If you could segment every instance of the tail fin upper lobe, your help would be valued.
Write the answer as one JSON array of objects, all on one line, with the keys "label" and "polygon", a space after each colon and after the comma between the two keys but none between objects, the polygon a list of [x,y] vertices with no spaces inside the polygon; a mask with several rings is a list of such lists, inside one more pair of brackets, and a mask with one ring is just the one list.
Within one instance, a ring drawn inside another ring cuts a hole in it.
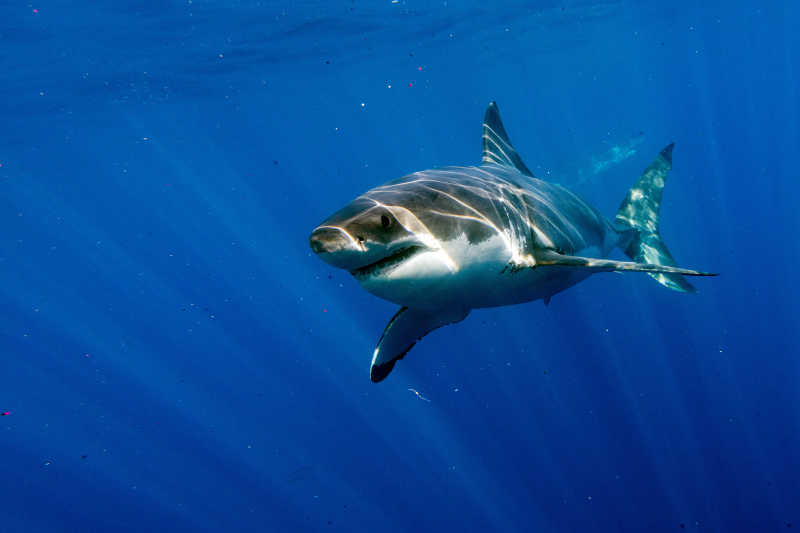
[{"label": "tail fin upper lobe", "polygon": [[[615,228],[627,237],[619,245],[632,260],[641,263],[669,266],[677,266],[666,245],[659,234],[659,213],[663,189],[667,175],[672,167],[672,153],[674,142],[663,149],[628,192],[615,217]],[[650,273],[648,274],[665,287],[682,292],[695,292],[695,288],[680,274],[660,273]]]}]

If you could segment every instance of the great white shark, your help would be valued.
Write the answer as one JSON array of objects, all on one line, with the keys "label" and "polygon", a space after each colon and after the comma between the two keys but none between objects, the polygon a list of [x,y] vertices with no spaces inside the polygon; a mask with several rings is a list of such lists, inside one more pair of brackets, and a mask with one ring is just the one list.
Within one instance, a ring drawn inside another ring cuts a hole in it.
[{"label": "great white shark", "polygon": [[[387,324],[371,359],[370,378],[374,383],[383,380],[421,337],[442,326],[462,321],[473,309],[517,304],[542,299],[547,304],[552,296],[599,272],[618,271],[646,272],[667,289],[693,293],[694,287],[683,277],[716,275],[677,267],[659,233],[659,210],[665,180],[672,166],[673,142],[661,151],[628,192],[612,222],[587,203],[562,186],[535,177],[513,147],[503,125],[496,102],[490,102],[485,114],[482,138],[482,163],[478,166],[453,166],[415,172],[369,190],[326,219],[310,235],[310,247],[328,264],[349,271],[366,291],[402,306]],[[627,262],[607,258],[618,247],[633,261]]]}]

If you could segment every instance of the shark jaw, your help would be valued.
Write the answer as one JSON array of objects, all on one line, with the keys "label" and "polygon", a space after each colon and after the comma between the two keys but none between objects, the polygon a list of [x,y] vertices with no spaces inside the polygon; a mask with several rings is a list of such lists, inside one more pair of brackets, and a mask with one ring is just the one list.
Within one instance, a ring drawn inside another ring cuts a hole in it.
[{"label": "shark jaw", "polygon": [[385,276],[389,274],[404,262],[417,254],[426,250],[426,246],[416,245],[410,245],[399,249],[387,256],[379,260],[359,268],[349,271],[358,281],[364,281],[370,278]]}]

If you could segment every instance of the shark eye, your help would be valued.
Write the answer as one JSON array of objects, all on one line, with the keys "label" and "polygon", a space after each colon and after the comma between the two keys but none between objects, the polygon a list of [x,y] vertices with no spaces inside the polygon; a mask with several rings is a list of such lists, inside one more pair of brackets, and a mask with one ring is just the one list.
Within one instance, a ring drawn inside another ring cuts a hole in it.
[{"label": "shark eye", "polygon": [[387,215],[383,214],[382,216],[381,214],[381,224],[384,229],[388,229],[389,228],[391,224],[391,220]]}]

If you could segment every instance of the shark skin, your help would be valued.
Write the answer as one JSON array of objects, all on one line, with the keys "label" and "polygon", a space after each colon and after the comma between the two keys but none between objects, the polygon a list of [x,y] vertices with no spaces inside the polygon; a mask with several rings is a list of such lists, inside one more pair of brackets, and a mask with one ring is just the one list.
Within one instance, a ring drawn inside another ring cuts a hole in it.
[{"label": "shark skin", "polygon": [[[684,277],[716,275],[678,267],[659,234],[659,212],[662,190],[672,163],[673,143],[662,150],[629,191],[613,222],[566,188],[534,177],[512,145],[502,123],[496,103],[491,102],[486,111],[483,126],[483,154],[480,166],[452,166],[415,172],[369,190],[323,221],[310,235],[310,247],[325,263],[349,271],[366,291],[401,306],[384,331],[373,354],[370,371],[372,382],[383,381],[420,338],[437,328],[464,320],[473,309],[517,304],[541,299],[547,304],[552,296],[599,272],[626,271],[646,272],[666,288],[682,292],[695,291]],[[633,261],[617,261],[607,258],[615,248],[623,250]]]}]

